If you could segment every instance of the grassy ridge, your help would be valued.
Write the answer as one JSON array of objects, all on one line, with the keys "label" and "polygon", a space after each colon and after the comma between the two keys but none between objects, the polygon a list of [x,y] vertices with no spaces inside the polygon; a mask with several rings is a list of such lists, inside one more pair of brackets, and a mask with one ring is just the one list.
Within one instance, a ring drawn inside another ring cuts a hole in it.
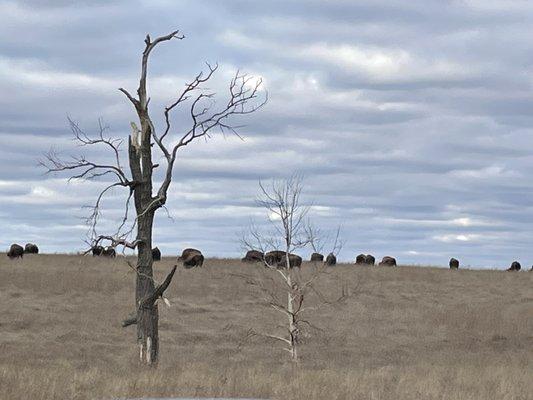
[{"label": "grassy ridge", "polygon": [[[189,270],[179,269],[167,294],[172,304],[171,308],[160,306],[162,356],[159,368],[148,371],[137,368],[134,328],[121,329],[119,321],[132,311],[134,275],[121,258],[110,260],[87,256],[37,255],[14,261],[0,256],[0,399],[89,399],[119,396],[228,396],[300,399],[529,399],[533,390],[533,272],[477,271],[411,267],[374,268],[338,265],[319,284],[323,292],[334,297],[339,294],[341,282],[346,284],[353,295],[344,305],[334,308],[322,308],[311,319],[321,330],[311,331],[302,348],[302,365],[296,369],[285,363],[286,355],[278,344],[260,339],[241,343],[248,328],[275,333],[280,316],[263,304],[252,287],[233,274],[242,272],[257,273],[254,267],[235,260],[207,260],[203,269]],[[154,268],[160,280],[171,267],[176,259],[164,259]]]}]

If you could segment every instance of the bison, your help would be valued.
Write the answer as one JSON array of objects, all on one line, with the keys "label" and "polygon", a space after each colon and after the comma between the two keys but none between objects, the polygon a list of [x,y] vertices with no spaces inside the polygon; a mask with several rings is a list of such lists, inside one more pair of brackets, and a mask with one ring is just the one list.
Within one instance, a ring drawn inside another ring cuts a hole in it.
[{"label": "bison", "polygon": [[336,257],[333,253],[329,253],[326,258],[325,263],[327,266],[331,266],[336,265],[337,261]]},{"label": "bison", "polygon": [[314,252],[316,253],[312,253],[310,260],[312,262],[323,262],[324,260],[324,256],[322,254],[318,253]]},{"label": "bison", "polygon": [[368,254],[368,255],[363,254],[359,254],[356,258],[356,259],[355,263],[358,265],[369,265],[373,266],[375,263],[375,259],[372,255]]},{"label": "bison", "polygon": [[178,257],[178,261],[182,261],[187,258],[192,254],[201,253],[199,250],[192,248],[187,248],[183,250],[181,256]]},{"label": "bison", "polygon": [[202,254],[198,253],[199,254],[191,254],[185,259],[183,259],[183,264],[186,268],[199,267],[203,267],[204,257]]},{"label": "bison", "polygon": [[156,247],[152,249],[152,257],[153,261],[160,261],[161,259],[161,251],[157,248],[159,247]]},{"label": "bison", "polygon": [[[289,254],[289,262],[290,268],[296,268],[294,267],[300,268],[302,264],[302,257],[299,256],[294,254]],[[286,263],[282,263],[283,267],[286,267]]]},{"label": "bison", "polygon": [[38,246],[32,243],[28,243],[25,245],[24,252],[24,253],[29,254],[38,254],[39,251]]},{"label": "bison", "polygon": [[391,266],[389,267],[397,266],[396,259],[392,257],[388,256],[385,256],[379,264],[379,266]]},{"label": "bison", "polygon": [[521,270],[521,264],[518,262],[516,261],[515,260],[507,270],[508,271],[517,271]]},{"label": "bison", "polygon": [[282,263],[282,261],[284,258],[286,254],[284,251],[275,250],[269,252],[265,254],[264,258],[266,263],[271,266],[276,266]]},{"label": "bison", "polygon": [[93,257],[94,256],[100,256],[102,255],[104,251],[104,247],[99,245],[95,246],[91,249]]},{"label": "bison", "polygon": [[20,258],[18,257],[23,258],[24,251],[23,247],[17,244],[12,244],[10,247],[9,251],[7,252],[7,256],[11,259]]},{"label": "bison", "polygon": [[366,255],[364,254],[360,254],[356,256],[355,264],[361,265],[362,264],[366,264]]},{"label": "bison", "polygon": [[255,262],[259,262],[263,261],[264,255],[262,252],[255,250],[249,250],[246,254],[242,259],[241,261],[244,262],[251,262],[251,263]]},{"label": "bison", "polygon": [[458,269],[459,267],[459,261],[456,259],[455,258],[451,258],[449,262],[449,268],[452,269]]},{"label": "bison", "polygon": [[[277,250],[266,253],[264,257],[265,261],[269,266],[273,267],[282,268],[286,268],[286,252]],[[289,267],[292,268],[296,267],[300,268],[302,263],[302,259],[300,256],[289,253]]]},{"label": "bison", "polygon": [[102,251],[101,255],[105,257],[111,258],[115,258],[116,256],[116,251],[114,247],[109,246]]},{"label": "bison", "polygon": [[178,261],[182,261],[185,268],[199,267],[203,267],[204,257],[200,251],[196,249],[190,248],[186,248],[188,249],[183,250],[182,255],[178,257]]}]

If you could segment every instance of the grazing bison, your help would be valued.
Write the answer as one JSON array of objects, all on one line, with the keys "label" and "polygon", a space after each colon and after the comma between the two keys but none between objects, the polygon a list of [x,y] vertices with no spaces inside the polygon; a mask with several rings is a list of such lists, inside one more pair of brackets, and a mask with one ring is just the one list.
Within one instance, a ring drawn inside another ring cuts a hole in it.
[{"label": "grazing bison", "polygon": [[507,270],[508,271],[517,271],[521,270],[521,264],[518,262],[516,261],[515,260]]},{"label": "grazing bison", "polygon": [[200,251],[196,249],[188,248],[183,251],[181,256],[178,257],[178,261],[182,261],[185,268],[189,269],[193,267],[203,267],[204,257]]},{"label": "grazing bison", "polygon": [[38,246],[32,243],[28,243],[25,245],[24,252],[24,253],[29,254],[38,254],[39,251]]},{"label": "grazing bison", "polygon": [[375,259],[372,255],[368,254],[368,255],[363,254],[359,254],[356,258],[356,262],[354,262],[358,265],[369,265],[373,266],[375,263]]},{"label": "grazing bison", "polygon": [[397,265],[396,260],[395,258],[389,256],[385,256],[379,264],[379,266],[391,266],[389,267],[395,266]]},{"label": "grazing bison", "polygon": [[201,254],[202,253],[198,250],[193,248],[187,248],[183,250],[181,256],[178,257],[178,261],[182,261],[188,258],[189,258],[190,255],[199,254],[197,253]]},{"label": "grazing bison", "polygon": [[[290,268],[300,268],[302,264],[302,257],[299,256],[294,254],[289,254],[289,264]],[[286,267],[286,263],[284,261],[281,266]]]},{"label": "grazing bison", "polygon": [[[269,266],[281,268],[286,268],[286,252],[277,250],[265,253],[264,259]],[[302,259],[300,256],[293,254],[289,254],[289,267],[292,268],[296,267],[300,268],[302,263]]]},{"label": "grazing bison", "polygon": [[367,255],[366,256],[366,264],[369,265],[374,266],[375,264],[375,257],[369,254]]},{"label": "grazing bison", "polygon": [[255,250],[250,250],[246,253],[245,257],[242,258],[242,262],[251,262],[251,263],[255,262],[259,262],[263,261],[264,254],[262,252]]},{"label": "grazing bison", "polygon": [[366,264],[366,255],[364,254],[360,254],[356,256],[356,259],[355,264],[361,265],[362,264]]},{"label": "grazing bison", "polygon": [[152,257],[153,261],[160,261],[161,259],[161,251],[157,248],[159,247],[156,247],[152,249]]},{"label": "grazing bison", "polygon": [[312,262],[323,262],[324,260],[324,256],[322,254],[318,253],[314,252],[316,253],[312,253],[310,260]]},{"label": "grazing bison", "polygon": [[329,253],[326,258],[325,263],[327,266],[331,266],[336,265],[337,261],[336,257],[333,253]]},{"label": "grazing bison", "polygon": [[106,248],[105,248],[101,254],[102,256],[110,258],[115,258],[116,256],[116,252],[114,248],[110,246]]},{"label": "grazing bison", "polygon": [[95,256],[101,256],[105,250],[103,246],[97,245],[92,248],[92,255]]},{"label": "grazing bison", "polygon": [[199,267],[203,267],[204,257],[202,254],[190,254],[188,258],[183,260],[183,263],[186,268]]},{"label": "grazing bison", "polygon": [[264,258],[266,263],[271,266],[276,266],[281,264],[283,259],[284,259],[286,253],[283,251],[275,250],[269,252],[265,254]]},{"label": "grazing bison", "polygon": [[7,256],[11,259],[20,258],[18,257],[23,258],[24,251],[23,247],[17,244],[12,244],[10,247],[9,251],[7,252]]},{"label": "grazing bison", "polygon": [[451,258],[449,262],[449,268],[452,269],[458,269],[459,267],[459,261],[456,259],[455,258]]}]

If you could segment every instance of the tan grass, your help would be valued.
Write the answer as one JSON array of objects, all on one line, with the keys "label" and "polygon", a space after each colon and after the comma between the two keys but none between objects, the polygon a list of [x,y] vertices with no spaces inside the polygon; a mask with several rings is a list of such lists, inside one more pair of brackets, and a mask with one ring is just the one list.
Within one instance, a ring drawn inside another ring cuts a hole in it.
[{"label": "tan grass", "polygon": [[[278,315],[265,307],[246,283],[232,274],[254,268],[234,260],[207,260],[204,269],[190,270],[178,269],[168,294],[173,307],[160,306],[162,361],[157,369],[146,370],[137,366],[134,328],[121,329],[120,322],[133,308],[133,273],[120,258],[113,260],[79,256],[48,255],[28,256],[22,261],[10,261],[2,253],[0,262],[0,399],[107,399],[115,397],[168,396],[230,396],[291,399],[533,399],[533,273],[524,272],[476,271],[413,267],[371,268],[340,265],[320,283],[322,290],[334,297],[339,293],[339,278],[355,293],[342,307],[321,309],[312,320],[325,331],[314,331],[302,347],[302,365],[296,369],[286,363],[287,356],[276,343],[258,339],[238,345],[248,328],[272,332],[278,324]],[[174,265],[174,259],[166,258],[155,266],[160,279]]]}]

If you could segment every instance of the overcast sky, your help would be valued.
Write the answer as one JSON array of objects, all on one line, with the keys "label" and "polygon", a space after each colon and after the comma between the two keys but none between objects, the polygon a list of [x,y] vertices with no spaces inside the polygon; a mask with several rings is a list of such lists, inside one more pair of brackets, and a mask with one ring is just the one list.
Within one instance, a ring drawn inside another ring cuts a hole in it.
[{"label": "overcast sky", "polygon": [[[66,182],[65,176],[45,176],[38,164],[41,154],[52,147],[66,154],[82,154],[84,149],[74,147],[66,116],[73,117],[88,134],[96,130],[98,117],[104,118],[113,136],[127,137],[135,114],[117,87],[135,90],[145,33],[155,37],[179,28],[187,39],[166,43],[153,53],[150,75],[151,111],[159,127],[162,109],[204,65],[204,60],[221,65],[210,88],[220,91],[220,102],[232,73],[237,69],[263,78],[270,100],[260,112],[234,122],[247,124],[241,131],[245,141],[232,137],[201,140],[180,153],[168,206],[171,220],[163,210],[158,215],[153,239],[165,255],[175,255],[185,246],[199,247],[208,256],[236,256],[242,254],[236,237],[250,221],[265,218],[255,202],[259,179],[283,178],[296,171],[305,175],[305,202],[313,202],[312,217],[326,232],[341,224],[345,245],[339,258],[350,261],[360,252],[395,256],[399,263],[445,265],[452,256],[473,267],[504,268],[516,259],[527,266],[533,264],[533,128],[533,35],[533,1],[452,0],[208,1],[78,1],[54,0],[46,1],[0,1],[0,246],[5,249],[13,242],[36,242],[44,252],[70,252],[84,249],[85,226],[82,220],[102,183]],[[118,222],[123,192],[116,190],[105,203],[102,230]],[[179,116],[176,124],[184,129],[189,121]]]}]

